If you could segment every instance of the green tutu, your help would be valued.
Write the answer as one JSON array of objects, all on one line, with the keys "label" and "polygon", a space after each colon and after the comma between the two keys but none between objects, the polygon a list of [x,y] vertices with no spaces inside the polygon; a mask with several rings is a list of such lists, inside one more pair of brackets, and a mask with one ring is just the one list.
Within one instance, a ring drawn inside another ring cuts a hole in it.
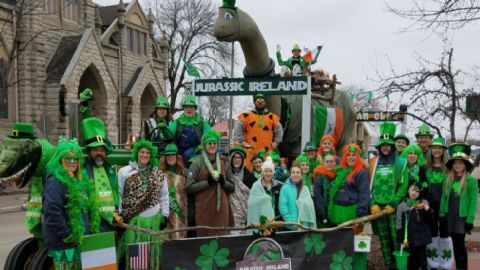
[{"label": "green tutu", "polygon": [[48,256],[53,258],[55,270],[80,270],[81,268],[80,256],[80,252],[78,248],[71,248],[67,249],[50,251],[48,252]]},{"label": "green tutu", "polygon": [[333,223],[333,224],[337,225],[356,218],[356,213],[357,205],[353,204],[353,205],[346,206],[340,205],[334,203],[334,204],[329,206],[328,211],[328,216],[329,222]]},{"label": "green tutu", "polygon": [[[127,229],[124,234],[121,241],[120,250],[120,254],[125,257],[126,261],[126,269],[130,269],[129,266],[128,245],[138,243],[142,243],[146,242],[150,243],[150,269],[160,269],[161,253],[161,245],[163,241],[161,237],[152,236],[146,233],[141,232]],[[136,216],[129,221],[129,225],[134,225],[142,228],[149,229],[155,231],[159,231],[163,216],[159,213],[153,216],[147,217]]]}]

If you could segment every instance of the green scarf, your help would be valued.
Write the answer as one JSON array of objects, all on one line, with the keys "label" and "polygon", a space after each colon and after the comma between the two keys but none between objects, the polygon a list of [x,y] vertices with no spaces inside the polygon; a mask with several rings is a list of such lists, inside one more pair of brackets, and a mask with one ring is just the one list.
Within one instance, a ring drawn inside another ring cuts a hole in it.
[{"label": "green scarf", "polygon": [[[221,172],[221,168],[220,159],[217,153],[215,159],[216,166],[216,170],[214,170],[210,161],[206,153],[202,151],[202,156],[209,172],[214,180],[216,181],[219,179]],[[217,184],[216,187],[216,209],[217,213],[220,209],[221,199],[221,188],[219,184]]]},{"label": "green scarf", "polygon": [[183,112],[178,119],[177,119],[180,124],[184,126],[195,126],[199,124],[201,120],[201,119],[197,112],[194,116],[190,117],[185,116],[185,115]]},{"label": "green scarf", "polygon": [[177,167],[175,166],[168,166],[168,171],[173,173],[176,174],[177,174]]},{"label": "green scarf", "polygon": [[177,200],[176,197],[176,191],[175,187],[170,187],[169,190],[169,203],[170,209],[174,211],[177,215],[178,217],[183,218],[185,217],[183,211],[179,205]]},{"label": "green scarf", "polygon": [[338,167],[336,176],[332,183],[330,187],[329,202],[329,207],[333,207],[333,205],[335,202],[335,198],[336,194],[344,184],[347,180],[347,178],[348,174],[352,171],[352,167],[347,167],[345,168],[339,168]]},{"label": "green scarf", "polygon": [[420,203],[421,202],[420,200],[416,200],[408,198],[407,198],[406,202],[407,204],[410,208],[414,207]]}]

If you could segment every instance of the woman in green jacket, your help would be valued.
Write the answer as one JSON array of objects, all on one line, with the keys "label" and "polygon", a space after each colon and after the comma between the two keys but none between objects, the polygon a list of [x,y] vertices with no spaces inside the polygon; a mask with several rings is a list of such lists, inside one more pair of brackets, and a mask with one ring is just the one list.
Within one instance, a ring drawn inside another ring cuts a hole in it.
[{"label": "woman in green jacket", "polygon": [[473,228],[477,205],[478,188],[476,179],[469,174],[473,166],[469,159],[471,151],[470,145],[462,142],[460,143],[454,143],[449,146],[449,150],[450,158],[446,164],[446,166],[449,170],[447,181],[445,181],[444,188],[440,205],[440,217],[447,216],[448,229],[453,243],[453,249],[457,270],[468,269],[468,257],[465,245],[465,234],[470,233]]}]

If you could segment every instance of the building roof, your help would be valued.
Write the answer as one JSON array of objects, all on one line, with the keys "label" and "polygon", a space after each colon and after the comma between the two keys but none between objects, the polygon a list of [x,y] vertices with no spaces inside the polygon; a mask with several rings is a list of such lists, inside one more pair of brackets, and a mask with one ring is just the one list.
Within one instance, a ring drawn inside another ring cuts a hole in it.
[{"label": "building roof", "polygon": [[46,82],[59,82],[63,75],[75,52],[82,36],[69,36],[67,37],[63,37],[58,46],[56,51],[47,67],[46,74]]},{"label": "building roof", "polygon": [[0,0],[0,2],[6,4],[14,6],[15,5],[17,1],[15,0]]},{"label": "building roof", "polygon": [[[112,6],[107,6],[99,7],[100,16],[102,23],[102,25],[111,25],[113,22],[118,16],[118,5],[110,5]],[[127,7],[128,3],[125,3],[124,6]]]}]

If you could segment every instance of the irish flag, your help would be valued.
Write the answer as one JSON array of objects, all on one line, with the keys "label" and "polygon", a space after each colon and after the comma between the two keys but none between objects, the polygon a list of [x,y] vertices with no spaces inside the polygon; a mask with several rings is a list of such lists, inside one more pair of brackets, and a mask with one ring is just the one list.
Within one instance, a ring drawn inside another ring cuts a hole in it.
[{"label": "irish flag", "polygon": [[81,259],[82,269],[87,270],[117,270],[116,254],[114,232],[105,232],[107,233],[102,233],[85,236],[82,243],[80,247],[81,253]]},{"label": "irish flag", "polygon": [[314,140],[317,145],[319,145],[321,139],[324,135],[329,134],[333,136],[336,144],[338,143],[343,131],[343,113],[342,109],[338,108],[330,108],[323,106],[315,106],[315,127]]}]

